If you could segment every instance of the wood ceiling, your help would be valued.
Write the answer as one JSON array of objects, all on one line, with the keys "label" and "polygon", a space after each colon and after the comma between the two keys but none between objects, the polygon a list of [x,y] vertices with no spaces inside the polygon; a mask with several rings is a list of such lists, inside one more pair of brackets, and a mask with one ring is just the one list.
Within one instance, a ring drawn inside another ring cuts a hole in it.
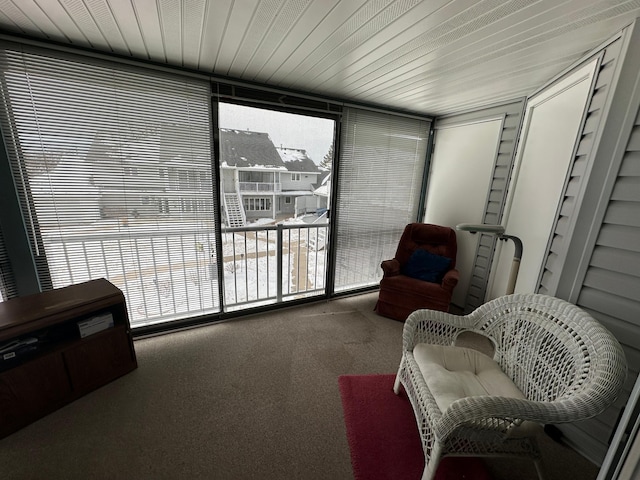
[{"label": "wood ceiling", "polygon": [[73,45],[200,71],[330,97],[434,115],[462,111],[531,94],[544,83],[640,16],[640,0],[509,0],[205,0],[0,0],[0,29],[2,33]]}]

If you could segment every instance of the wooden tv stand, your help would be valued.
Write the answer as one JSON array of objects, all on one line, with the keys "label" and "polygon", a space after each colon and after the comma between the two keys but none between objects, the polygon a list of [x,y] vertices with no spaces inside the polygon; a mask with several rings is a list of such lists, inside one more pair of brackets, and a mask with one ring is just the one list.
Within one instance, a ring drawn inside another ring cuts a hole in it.
[{"label": "wooden tv stand", "polygon": [[[100,279],[10,300],[0,303],[0,347],[13,340],[30,338],[39,340],[21,352],[0,357],[0,438],[4,437],[101,386],[135,369],[137,364],[124,295],[119,289],[105,279]],[[111,314],[114,326],[81,338],[78,322],[94,318],[106,314]]]}]

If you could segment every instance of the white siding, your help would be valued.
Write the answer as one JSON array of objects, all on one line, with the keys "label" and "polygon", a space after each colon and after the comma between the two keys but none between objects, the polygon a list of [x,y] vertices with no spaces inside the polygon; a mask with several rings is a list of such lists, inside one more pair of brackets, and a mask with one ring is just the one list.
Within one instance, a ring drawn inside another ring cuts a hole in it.
[{"label": "white siding", "polygon": [[636,47],[640,39],[640,29],[636,24],[624,31],[620,38],[607,46],[583,133],[550,244],[539,291],[567,299],[589,312],[616,336],[624,347],[629,367],[627,383],[618,401],[601,415],[578,424],[560,425],[566,442],[597,464],[603,460],[614,429],[640,369],[640,238],[640,120],[637,115],[640,102],[640,86],[637,80],[640,73],[640,53]]},{"label": "white siding", "polygon": [[576,303],[602,322],[622,342],[629,365],[629,373],[624,395],[609,409],[600,416],[573,426],[566,433],[578,437],[590,437],[593,442],[592,448],[598,449],[603,457],[612,430],[640,369],[640,144],[640,118],[636,120],[606,211]]},{"label": "white siding", "polygon": [[572,232],[572,226],[575,222],[575,214],[581,202],[580,195],[583,191],[582,187],[593,153],[594,142],[598,129],[601,125],[603,108],[608,95],[611,89],[611,82],[621,50],[622,40],[618,39],[606,47],[597,77],[594,91],[590,102],[580,140],[562,199],[562,203],[548,247],[544,268],[538,290],[541,293],[555,295],[559,279],[559,273],[563,268],[569,242],[568,238]]}]

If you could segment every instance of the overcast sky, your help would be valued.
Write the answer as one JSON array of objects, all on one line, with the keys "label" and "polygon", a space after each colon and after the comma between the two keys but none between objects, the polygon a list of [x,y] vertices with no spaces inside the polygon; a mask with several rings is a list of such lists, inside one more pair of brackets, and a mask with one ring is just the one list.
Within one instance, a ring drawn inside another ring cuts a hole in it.
[{"label": "overcast sky", "polygon": [[219,111],[220,127],[239,130],[248,130],[267,133],[276,147],[287,147],[307,150],[307,155],[318,165],[327,153],[333,140],[334,120],[292,114],[264,109],[248,107],[225,103],[221,103]]}]

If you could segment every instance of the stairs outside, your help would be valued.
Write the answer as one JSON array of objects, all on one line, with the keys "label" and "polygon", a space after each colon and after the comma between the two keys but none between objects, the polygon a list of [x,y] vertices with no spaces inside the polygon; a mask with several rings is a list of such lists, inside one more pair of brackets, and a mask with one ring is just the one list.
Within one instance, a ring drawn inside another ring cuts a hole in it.
[{"label": "stairs outside", "polygon": [[244,227],[246,223],[246,218],[238,193],[224,193],[224,203],[227,226],[232,228],[237,227]]}]

